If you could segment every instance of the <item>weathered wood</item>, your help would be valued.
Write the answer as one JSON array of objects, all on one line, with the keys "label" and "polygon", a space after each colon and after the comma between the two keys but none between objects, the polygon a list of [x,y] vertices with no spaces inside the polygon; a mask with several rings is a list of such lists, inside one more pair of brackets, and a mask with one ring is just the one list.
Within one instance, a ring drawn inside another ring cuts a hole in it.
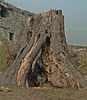
[{"label": "weathered wood", "polygon": [[15,60],[11,66],[6,70],[0,79],[0,83],[3,84],[17,84],[19,85],[28,87],[29,86],[40,86],[41,84],[41,80],[45,82],[42,83],[46,86],[48,86],[49,83],[49,86],[65,87],[70,87],[85,88],[87,87],[87,83],[83,76],[83,74],[87,74],[87,72],[82,71],[78,68],[74,66],[71,60],[68,52],[66,40],[64,30],[64,17],[61,10],[50,10],[50,11],[38,14],[28,19],[24,22],[22,24],[19,40],[17,46],[17,55]]},{"label": "weathered wood", "polygon": [[35,40],[33,45],[30,51],[29,52],[22,61],[20,68],[18,72],[18,76],[17,83],[19,85],[21,85],[21,78],[24,73],[24,72],[27,68],[29,64],[29,58],[31,57],[29,57],[33,50],[35,49],[37,41],[39,40],[37,39],[39,38],[35,37]]},{"label": "weathered wood", "polygon": [[5,92],[9,91],[10,93],[11,91],[12,90],[7,87],[0,87],[0,91]]}]

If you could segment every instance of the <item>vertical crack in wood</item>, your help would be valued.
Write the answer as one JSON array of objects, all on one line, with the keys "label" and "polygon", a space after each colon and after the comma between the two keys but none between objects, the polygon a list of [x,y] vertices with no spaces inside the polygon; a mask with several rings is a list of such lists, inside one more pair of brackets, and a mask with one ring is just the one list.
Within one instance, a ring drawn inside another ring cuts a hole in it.
[{"label": "vertical crack in wood", "polygon": [[20,85],[21,85],[21,80],[22,76],[24,73],[24,72],[27,68],[29,64],[29,57],[32,52],[35,48],[38,40],[38,37],[36,35],[35,38],[34,43],[32,47],[23,60],[22,60],[20,68],[18,72],[17,84]]}]

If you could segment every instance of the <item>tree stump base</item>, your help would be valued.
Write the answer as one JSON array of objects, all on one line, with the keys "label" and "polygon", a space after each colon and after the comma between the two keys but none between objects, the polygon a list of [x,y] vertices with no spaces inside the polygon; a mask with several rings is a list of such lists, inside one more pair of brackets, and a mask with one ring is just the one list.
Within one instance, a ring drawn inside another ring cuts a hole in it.
[{"label": "tree stump base", "polygon": [[64,30],[64,17],[62,14],[62,10],[49,10],[51,11],[41,13],[33,16],[22,23],[19,39],[17,46],[17,55],[15,60],[11,66],[6,70],[0,79],[0,83],[3,84],[17,84],[26,87],[35,87],[47,85],[57,87],[70,87],[85,88],[87,87],[87,83],[84,78],[81,72],[83,71],[81,71],[79,72],[77,67],[74,66],[70,58],[67,47],[65,35]]}]

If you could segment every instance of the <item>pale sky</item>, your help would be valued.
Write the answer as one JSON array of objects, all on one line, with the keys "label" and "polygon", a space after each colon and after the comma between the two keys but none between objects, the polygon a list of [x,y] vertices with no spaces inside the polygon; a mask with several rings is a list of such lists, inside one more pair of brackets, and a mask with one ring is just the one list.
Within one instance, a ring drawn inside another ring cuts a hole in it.
[{"label": "pale sky", "polygon": [[63,10],[63,14],[65,18],[65,32],[67,40],[68,45],[69,44],[78,45],[83,45],[87,46],[87,0],[3,0],[15,6],[24,10],[27,10],[31,12],[36,13],[44,12],[50,10],[50,8],[53,9],[61,9]]}]

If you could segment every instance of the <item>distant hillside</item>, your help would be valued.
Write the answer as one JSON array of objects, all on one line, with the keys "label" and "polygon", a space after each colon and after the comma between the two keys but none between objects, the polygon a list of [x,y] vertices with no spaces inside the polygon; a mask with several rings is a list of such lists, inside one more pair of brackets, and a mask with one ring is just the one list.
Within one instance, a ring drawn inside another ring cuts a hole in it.
[{"label": "distant hillside", "polygon": [[73,61],[77,66],[82,68],[86,70],[87,70],[87,46],[76,46],[68,45],[68,49],[71,57]]}]

